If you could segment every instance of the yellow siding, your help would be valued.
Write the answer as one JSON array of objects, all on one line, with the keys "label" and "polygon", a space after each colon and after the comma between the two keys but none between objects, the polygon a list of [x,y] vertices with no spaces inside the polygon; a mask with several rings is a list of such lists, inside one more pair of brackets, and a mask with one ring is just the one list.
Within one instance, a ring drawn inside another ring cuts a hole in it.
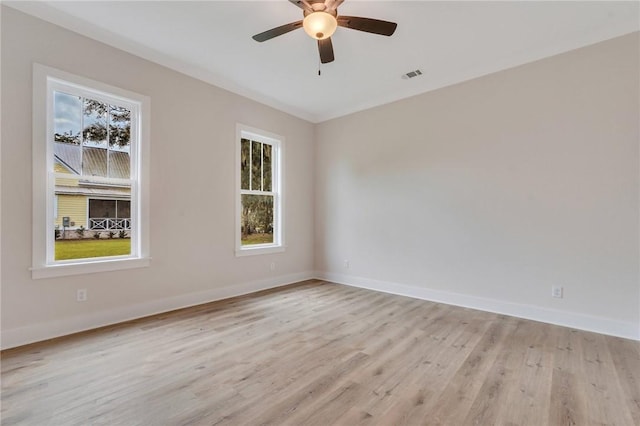
[{"label": "yellow siding", "polygon": [[63,216],[67,216],[70,217],[70,221],[75,223],[75,227],[85,226],[83,227],[88,229],[87,222],[87,200],[86,196],[70,195],[58,195],[57,208],[57,216],[55,221],[55,225],[62,229]]},{"label": "yellow siding", "polygon": [[[61,178],[56,178],[55,185],[60,186],[78,186],[78,179],[75,174],[74,177],[69,179]],[[54,163],[54,172],[59,173],[72,174],[67,168],[62,165],[58,163]]]}]

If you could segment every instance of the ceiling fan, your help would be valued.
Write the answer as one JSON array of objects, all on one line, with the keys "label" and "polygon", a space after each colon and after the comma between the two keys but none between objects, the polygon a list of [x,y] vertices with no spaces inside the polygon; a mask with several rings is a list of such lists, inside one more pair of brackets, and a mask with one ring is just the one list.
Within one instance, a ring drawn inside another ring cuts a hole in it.
[{"label": "ceiling fan", "polygon": [[338,8],[345,0],[288,0],[303,10],[304,19],[277,27],[255,35],[251,38],[259,42],[263,42],[302,27],[308,35],[317,40],[321,63],[325,64],[334,61],[334,55],[331,37],[338,26],[380,35],[391,36],[396,29],[397,23],[368,18],[338,15]]}]

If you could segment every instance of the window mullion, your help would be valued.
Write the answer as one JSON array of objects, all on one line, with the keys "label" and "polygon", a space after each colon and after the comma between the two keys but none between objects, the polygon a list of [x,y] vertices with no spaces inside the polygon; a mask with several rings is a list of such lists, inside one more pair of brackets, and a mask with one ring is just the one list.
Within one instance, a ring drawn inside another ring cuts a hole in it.
[{"label": "window mullion", "polygon": [[136,181],[132,179],[108,178],[104,177],[82,176],[77,175],[73,174],[56,172],[52,172],[52,177],[55,179],[69,179],[76,180],[80,182],[91,182],[103,184],[118,185],[133,185]]},{"label": "window mullion", "polygon": [[79,174],[81,177],[84,173],[84,106],[85,98],[80,96],[81,100],[81,105],[80,128],[80,136],[79,134],[80,142],[80,167]]},{"label": "window mullion", "polygon": [[242,195],[256,195],[275,196],[277,192],[269,191],[247,190],[246,190],[241,190],[240,193]]},{"label": "window mullion", "polygon": [[110,143],[110,109],[111,105],[110,104],[106,104],[107,105],[106,118],[105,122],[106,124],[106,157],[107,155],[106,168],[107,166],[106,173],[107,177],[110,177],[110,170],[109,166],[110,158],[109,151]]},{"label": "window mullion", "polygon": [[253,169],[252,171],[253,165],[252,157],[253,147],[253,141],[249,139],[249,186],[249,190],[252,190],[252,181]]}]

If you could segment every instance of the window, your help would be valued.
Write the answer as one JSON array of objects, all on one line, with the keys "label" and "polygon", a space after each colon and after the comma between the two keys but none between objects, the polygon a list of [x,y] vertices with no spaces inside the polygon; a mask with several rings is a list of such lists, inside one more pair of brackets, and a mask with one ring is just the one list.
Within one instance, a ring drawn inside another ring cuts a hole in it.
[{"label": "window", "polygon": [[237,134],[236,165],[237,170],[236,255],[259,254],[284,251],[284,239],[282,211],[282,174],[283,138],[260,130],[250,128],[242,125],[237,125]]},{"label": "window", "polygon": [[[105,230],[109,231],[120,230],[131,230],[130,200],[124,200],[94,199],[89,199],[88,202],[89,209],[88,213],[89,225],[89,229],[94,231]],[[126,232],[121,235],[126,236]]]},{"label": "window", "polygon": [[37,278],[147,266],[149,261],[148,220],[148,115],[149,101],[147,97],[37,64],[34,68],[33,161],[33,258],[32,277]]}]

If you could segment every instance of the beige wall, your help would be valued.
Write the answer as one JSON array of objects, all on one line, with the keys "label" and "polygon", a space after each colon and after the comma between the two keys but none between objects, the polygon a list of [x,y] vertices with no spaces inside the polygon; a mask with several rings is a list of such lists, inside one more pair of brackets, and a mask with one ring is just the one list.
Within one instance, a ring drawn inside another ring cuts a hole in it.
[{"label": "beige wall", "polygon": [[[267,286],[310,275],[313,268],[313,125],[307,122],[5,7],[2,12],[2,123],[11,123],[2,127],[2,336],[14,341],[20,333],[37,337],[48,331],[61,334],[83,326],[91,326],[191,303],[255,288],[251,283]],[[151,101],[151,267],[147,268],[53,279],[31,280],[31,133],[32,65],[34,61],[149,96]],[[234,257],[235,134],[237,122],[285,136],[286,203],[285,208],[287,248],[286,253],[262,256]],[[74,301],[77,288],[88,288],[89,301],[82,303]],[[276,261],[276,270],[271,272],[270,263]]]},{"label": "beige wall", "polygon": [[[314,271],[337,281],[639,338],[639,168],[638,33],[315,126],[309,123],[2,6],[2,275],[2,344],[38,339],[306,277]],[[31,69],[34,61],[150,96],[152,108],[151,186],[151,268],[42,280],[31,280]],[[236,258],[234,254],[234,143],[236,122],[283,135],[286,139],[286,253]],[[550,298],[552,284],[565,287],[565,299]],[[88,288],[88,302],[74,302],[77,288]]]},{"label": "beige wall", "polygon": [[[639,250],[639,37],[637,33],[321,124],[316,129],[316,268],[332,280],[578,326],[640,339]],[[564,286],[565,299],[551,299],[551,285]]]}]

